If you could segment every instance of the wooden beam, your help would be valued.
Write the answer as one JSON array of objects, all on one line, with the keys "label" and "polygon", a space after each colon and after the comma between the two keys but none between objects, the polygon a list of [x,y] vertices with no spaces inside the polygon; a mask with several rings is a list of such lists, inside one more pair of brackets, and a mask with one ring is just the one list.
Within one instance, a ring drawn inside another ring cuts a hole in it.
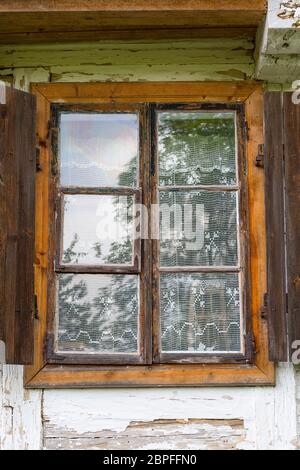
[{"label": "wooden beam", "polygon": [[56,12],[69,11],[125,11],[159,11],[163,10],[176,11],[188,10],[197,11],[255,11],[266,12],[268,3],[264,0],[171,0],[109,0],[88,0],[90,1],[73,0],[2,0],[0,6],[0,12],[43,12],[52,11]]},{"label": "wooden beam", "polygon": [[4,33],[0,30],[0,44],[7,44],[11,45],[24,44],[37,44],[35,43],[45,44],[53,42],[60,42],[101,41],[103,40],[108,41],[112,40],[123,41],[137,41],[141,40],[145,41],[170,40],[191,40],[217,38],[248,38],[254,40],[256,33],[256,27],[207,27],[205,28],[198,27],[194,28],[151,28],[147,29],[107,30],[73,31],[20,32]]},{"label": "wooden beam", "polygon": [[103,0],[82,1],[58,0],[48,1],[20,0],[18,1],[1,1],[0,6],[0,42],[5,43],[88,40],[107,39],[130,39],[133,33],[133,39],[146,37],[150,39],[157,38],[197,37],[214,37],[219,30],[231,29],[230,34],[244,34],[245,31],[235,31],[241,28],[255,30],[266,12],[266,0],[188,0],[184,1],[158,0],[147,1],[143,0],[126,1],[114,0],[108,2]]}]

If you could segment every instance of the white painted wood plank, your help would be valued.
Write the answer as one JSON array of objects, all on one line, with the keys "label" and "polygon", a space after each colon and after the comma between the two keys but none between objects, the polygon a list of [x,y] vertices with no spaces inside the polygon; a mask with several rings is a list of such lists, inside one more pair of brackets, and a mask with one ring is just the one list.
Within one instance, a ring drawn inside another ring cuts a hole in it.
[{"label": "white painted wood plank", "polygon": [[19,366],[11,366],[3,365],[2,386],[2,422],[1,449],[6,450],[31,449],[39,449],[41,446],[42,430],[41,407],[41,398],[42,392],[33,390],[25,390],[23,386],[23,367]]}]

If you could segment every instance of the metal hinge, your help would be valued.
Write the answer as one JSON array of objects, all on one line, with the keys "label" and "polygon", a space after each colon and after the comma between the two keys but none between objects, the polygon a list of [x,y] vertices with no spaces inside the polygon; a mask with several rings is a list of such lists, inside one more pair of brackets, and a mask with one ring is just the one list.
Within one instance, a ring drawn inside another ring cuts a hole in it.
[{"label": "metal hinge", "polygon": [[34,295],[34,318],[37,320],[39,320],[39,316],[38,307],[37,295]]},{"label": "metal hinge", "polygon": [[268,293],[265,293],[264,296],[264,300],[263,305],[261,309],[260,314],[262,319],[265,320],[268,318],[269,305],[268,304]]},{"label": "metal hinge", "polygon": [[255,164],[257,167],[264,168],[264,144],[260,144],[259,146],[258,144],[258,156],[257,154]]},{"label": "metal hinge", "polygon": [[40,148],[38,147],[36,147],[36,172],[42,171],[41,163],[40,162]]},{"label": "metal hinge", "polygon": [[0,102],[0,118],[2,119],[6,118],[7,114],[7,105],[5,104],[1,104]]},{"label": "metal hinge", "polygon": [[51,165],[51,172],[53,176],[56,176],[58,172],[58,139],[59,129],[56,127],[51,127],[50,130],[51,154],[52,152]]},{"label": "metal hinge", "polygon": [[243,122],[243,131],[245,140],[248,141],[249,139],[249,128],[248,123],[245,119]]},{"label": "metal hinge", "polygon": [[59,122],[57,110],[56,108],[51,108],[51,117],[48,122],[48,136],[51,154],[51,173],[53,177],[57,176],[58,172],[58,153],[59,131],[59,126],[58,122]]},{"label": "metal hinge", "polygon": [[256,352],[256,347],[255,338],[253,332],[250,332],[245,335],[245,342],[246,356],[247,362],[251,363],[254,360]]}]

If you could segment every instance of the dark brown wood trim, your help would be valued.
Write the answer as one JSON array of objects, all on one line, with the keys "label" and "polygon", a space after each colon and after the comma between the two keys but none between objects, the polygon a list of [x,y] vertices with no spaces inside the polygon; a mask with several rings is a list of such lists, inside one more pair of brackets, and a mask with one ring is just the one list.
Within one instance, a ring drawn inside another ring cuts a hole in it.
[{"label": "dark brown wood trim", "polygon": [[[300,105],[293,102],[293,97],[292,93],[283,93],[284,133],[284,164],[285,172],[286,232],[286,255],[288,303],[287,307],[288,317],[288,340],[287,344],[288,354],[288,358],[293,359],[293,353],[296,353],[296,360],[299,359],[300,333]],[[281,331],[281,341],[285,347],[284,338],[285,330]]]},{"label": "dark brown wood trim", "polygon": [[92,195],[111,195],[130,196],[134,196],[138,197],[140,192],[139,189],[123,187],[114,187],[116,188],[108,187],[60,187],[59,192],[64,194],[71,195],[79,195],[83,194]]},{"label": "dark brown wood trim", "polygon": [[33,363],[34,345],[34,265],[35,223],[35,184],[36,162],[36,98],[30,94],[8,87],[4,90],[6,105],[0,104],[0,273],[0,338],[5,344],[5,358],[7,364],[29,364]]},{"label": "dark brown wood trim", "polygon": [[266,308],[269,327],[269,349],[270,359],[276,362],[281,361],[286,361],[288,348],[287,341],[286,289],[285,270],[284,199],[284,151],[282,92],[266,92],[264,95],[264,111],[265,153],[264,157],[265,177],[267,244],[267,304]]}]

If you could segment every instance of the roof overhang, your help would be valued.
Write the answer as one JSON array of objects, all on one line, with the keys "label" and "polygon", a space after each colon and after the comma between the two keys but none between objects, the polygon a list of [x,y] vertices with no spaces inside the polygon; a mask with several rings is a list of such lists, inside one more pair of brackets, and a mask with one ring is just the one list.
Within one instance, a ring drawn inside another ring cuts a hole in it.
[{"label": "roof overhang", "polygon": [[0,43],[24,43],[107,39],[168,38],[192,38],[213,36],[233,36],[243,33],[255,34],[257,27],[266,13],[267,7],[265,0],[114,0],[107,1],[102,0],[0,0]]}]

